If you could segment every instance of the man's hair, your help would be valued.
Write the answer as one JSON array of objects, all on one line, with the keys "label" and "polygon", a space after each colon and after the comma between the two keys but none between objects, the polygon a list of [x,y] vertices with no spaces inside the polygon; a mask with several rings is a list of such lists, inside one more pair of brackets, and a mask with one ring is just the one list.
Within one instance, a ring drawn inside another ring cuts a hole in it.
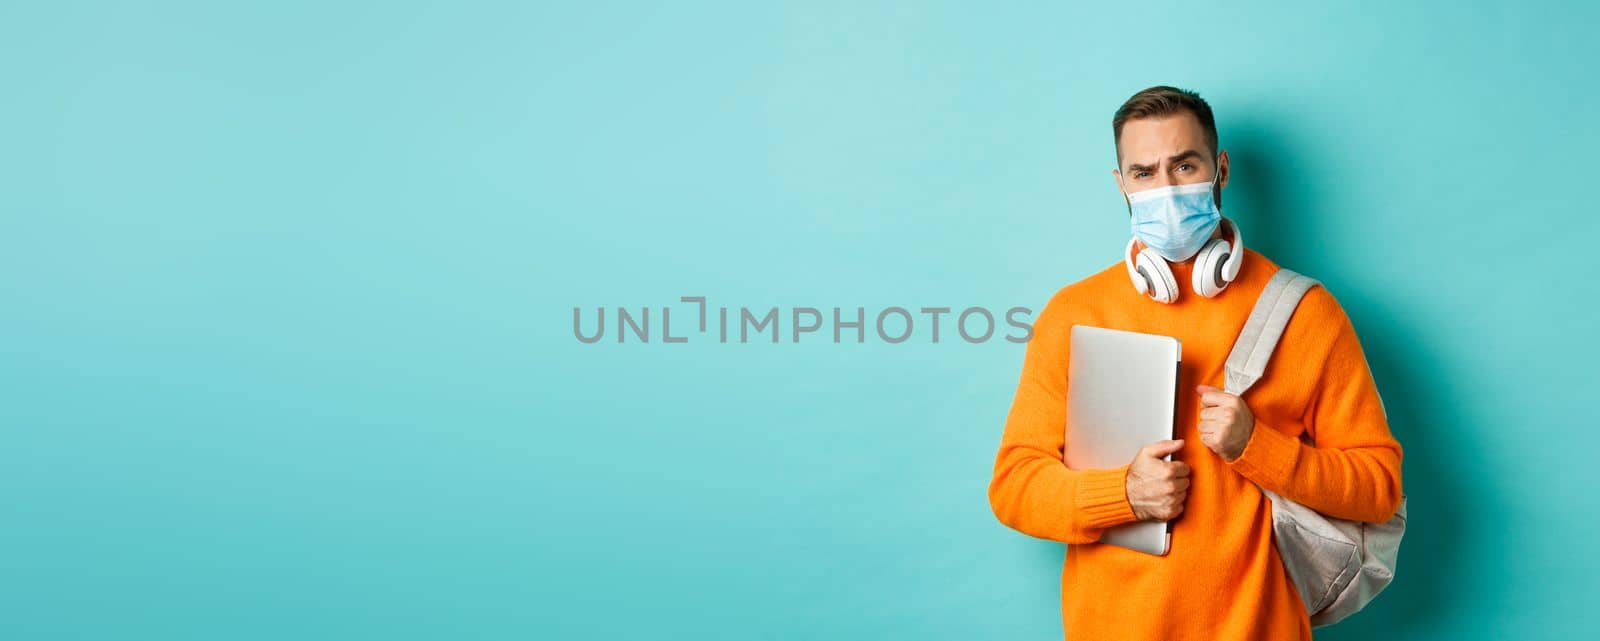
[{"label": "man's hair", "polygon": [[1218,136],[1212,110],[1208,104],[1198,93],[1169,86],[1154,86],[1138,92],[1122,104],[1113,116],[1113,130],[1119,165],[1121,160],[1120,147],[1120,135],[1126,122],[1135,119],[1166,116],[1185,111],[1194,115],[1203,129],[1213,157],[1218,153]]}]

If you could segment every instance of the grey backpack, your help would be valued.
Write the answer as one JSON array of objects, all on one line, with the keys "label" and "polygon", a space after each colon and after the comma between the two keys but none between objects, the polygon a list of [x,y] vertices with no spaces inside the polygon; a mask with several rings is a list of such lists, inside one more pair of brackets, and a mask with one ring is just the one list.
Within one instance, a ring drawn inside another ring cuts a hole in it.
[{"label": "grey backpack", "polygon": [[[1404,493],[1397,513],[1386,523],[1371,523],[1331,518],[1260,487],[1272,506],[1274,540],[1289,577],[1301,596],[1314,628],[1330,625],[1361,609],[1392,581],[1406,521],[1406,501]],[[1281,267],[1266,284],[1226,362],[1225,391],[1239,396],[1260,379],[1289,320],[1305,293],[1318,281]]]}]

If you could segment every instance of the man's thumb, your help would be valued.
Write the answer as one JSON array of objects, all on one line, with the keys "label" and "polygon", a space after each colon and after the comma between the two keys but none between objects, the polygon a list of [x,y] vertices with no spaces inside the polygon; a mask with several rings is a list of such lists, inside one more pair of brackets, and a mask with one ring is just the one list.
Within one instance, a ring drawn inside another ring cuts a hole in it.
[{"label": "man's thumb", "polygon": [[1148,445],[1144,448],[1144,452],[1148,457],[1157,458],[1180,451],[1184,443],[1183,439],[1157,441]]}]

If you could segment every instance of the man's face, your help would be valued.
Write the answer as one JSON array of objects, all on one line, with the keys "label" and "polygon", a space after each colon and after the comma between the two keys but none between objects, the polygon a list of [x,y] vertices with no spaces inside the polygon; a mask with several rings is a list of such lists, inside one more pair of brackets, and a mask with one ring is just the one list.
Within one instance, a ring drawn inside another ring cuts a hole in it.
[{"label": "man's face", "polygon": [[1214,176],[1219,176],[1218,191],[1228,183],[1228,159],[1225,151],[1216,158],[1212,157],[1205,133],[1197,118],[1189,111],[1181,111],[1170,115],[1130,120],[1124,123],[1120,141],[1120,169],[1112,172],[1124,194],[1174,185],[1210,182]]}]

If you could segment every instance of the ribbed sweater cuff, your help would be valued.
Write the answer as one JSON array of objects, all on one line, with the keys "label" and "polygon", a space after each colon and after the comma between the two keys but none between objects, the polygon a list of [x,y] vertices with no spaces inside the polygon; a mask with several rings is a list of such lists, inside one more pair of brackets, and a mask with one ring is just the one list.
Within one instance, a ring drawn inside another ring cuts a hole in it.
[{"label": "ribbed sweater cuff", "polygon": [[1083,525],[1088,528],[1101,529],[1138,521],[1126,494],[1126,475],[1131,463],[1117,468],[1085,470],[1080,472],[1081,476],[1077,485],[1076,504],[1081,516]]},{"label": "ribbed sweater cuff", "polygon": [[1297,438],[1282,433],[1257,420],[1246,446],[1239,456],[1228,463],[1243,476],[1275,491],[1286,486],[1297,463],[1302,445]]}]

